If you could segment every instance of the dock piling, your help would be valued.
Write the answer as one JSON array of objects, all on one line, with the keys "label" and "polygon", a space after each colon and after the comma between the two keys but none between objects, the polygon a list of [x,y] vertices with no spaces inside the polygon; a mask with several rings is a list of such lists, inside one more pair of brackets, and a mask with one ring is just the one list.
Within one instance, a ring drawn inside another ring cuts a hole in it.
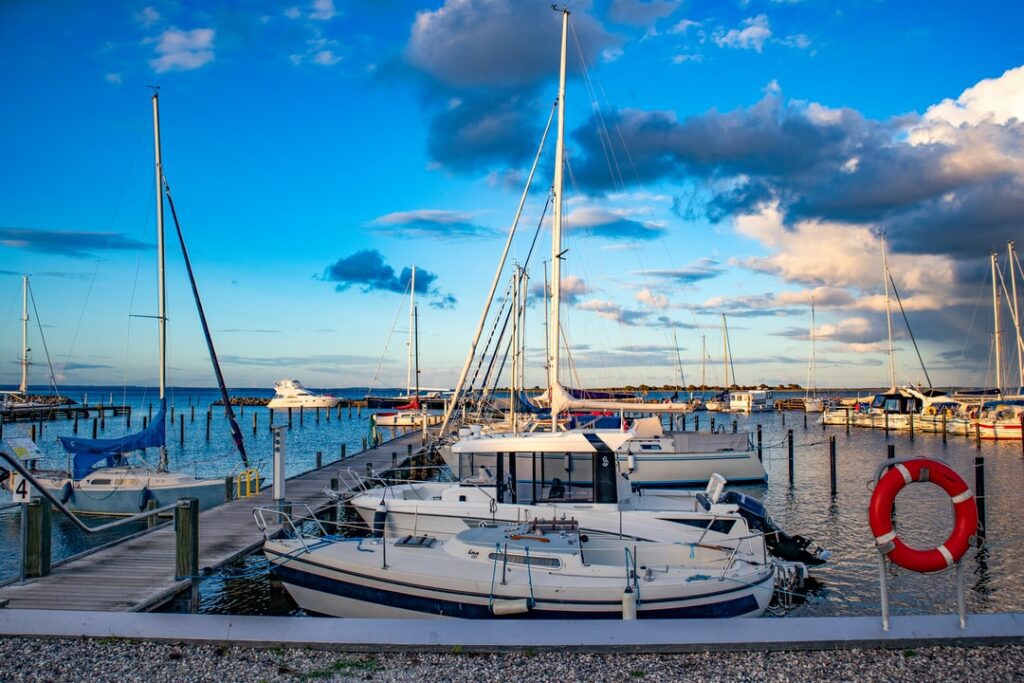
[{"label": "dock piling", "polygon": [[[980,422],[980,421],[975,421],[975,435],[976,447],[979,451],[981,448]],[[1024,438],[1022,438],[1022,443],[1024,443]]]},{"label": "dock piling", "polygon": [[234,499],[235,485],[235,480],[230,474],[225,477],[225,501],[230,501]]},{"label": "dock piling", "polygon": [[25,517],[22,523],[22,577],[27,578],[37,578],[49,575],[51,568],[51,506],[49,502],[37,497],[32,497],[29,503],[23,505],[22,510]]},{"label": "dock piling", "polygon": [[35,423],[30,426],[30,438],[34,444],[37,440],[37,428]]},{"label": "dock piling", "polygon": [[803,416],[803,426],[805,430],[808,428],[808,419],[806,409],[805,410]]},{"label": "dock piling", "polygon": [[[947,419],[946,412],[947,411],[943,410],[941,423],[942,429],[942,440],[943,444],[947,444]],[[1024,415],[1022,415],[1022,420],[1024,420]],[[1022,440],[1022,444],[1024,444],[1024,440]]]},{"label": "dock piling", "polygon": [[132,410],[131,406],[128,405],[126,415],[126,429],[130,430],[131,428]]},{"label": "dock piling", "polygon": [[982,540],[986,538],[986,508],[985,485],[985,461],[984,456],[975,456],[975,494],[977,505],[979,523],[977,533],[978,538]]},{"label": "dock piling", "polygon": [[366,451],[367,449],[367,437],[364,435],[362,438],[362,451]]},{"label": "dock piling", "polygon": [[300,427],[305,425],[304,424],[304,406],[300,406],[299,409],[299,417]]},{"label": "dock piling", "polygon": [[[147,529],[151,529],[156,527],[158,523],[158,519],[156,515],[151,515],[146,518],[147,524]],[[147,502],[145,508],[148,513],[157,508],[157,500],[150,498]]]},{"label": "dock piling", "polygon": [[142,419],[142,429],[146,429],[148,421],[146,416],[144,415]]},{"label": "dock piling", "polygon": [[184,446],[184,423],[183,419],[179,419],[179,437],[180,447],[183,448]]},{"label": "dock piling", "polygon": [[735,434],[738,432],[738,422],[737,420],[733,420],[732,425],[732,433]]},{"label": "dock piling", "polygon": [[787,430],[788,452],[788,474],[790,487],[793,487],[794,483],[794,440],[792,428]]},{"label": "dock piling", "polygon": [[391,465],[392,469],[398,468],[397,467],[397,461],[398,453],[396,452],[392,452],[391,455]]},{"label": "dock piling", "polygon": [[316,406],[315,419],[315,423],[318,424],[320,423],[320,408]]},{"label": "dock piling", "polygon": [[195,406],[193,405],[191,406],[190,407],[190,421],[194,423],[195,417]]},{"label": "dock piling", "polygon": [[895,459],[895,444],[887,444],[887,460],[891,460]]},{"label": "dock piling", "polygon": [[710,416],[710,431],[713,433],[715,430],[715,420],[714,416]]},{"label": "dock piling", "polygon": [[836,453],[836,437],[833,435],[829,437],[830,478],[830,492],[832,496],[836,496],[837,488]]},{"label": "dock piling", "polygon": [[212,409],[208,409],[206,413],[205,428],[205,436],[206,442],[210,440],[211,425],[212,417]]},{"label": "dock piling", "polygon": [[189,497],[178,500],[175,510],[174,521],[176,538],[175,551],[175,580],[193,580],[198,576],[199,570],[199,498]]},{"label": "dock piling", "polygon": [[341,444],[340,447],[340,459],[343,460],[347,457],[347,444]]},{"label": "dock piling", "polygon": [[97,438],[98,430],[98,419],[93,417],[92,422],[92,438],[95,439]]},{"label": "dock piling", "polygon": [[761,424],[756,424],[756,434],[757,454],[759,461],[763,461],[762,440],[762,428]]},{"label": "dock piling", "polygon": [[323,465],[322,462],[322,451],[317,450],[315,454],[315,469],[321,469]]},{"label": "dock piling", "polygon": [[255,434],[257,433],[257,413],[254,412],[252,418],[252,433]]},{"label": "dock piling", "polygon": [[914,441],[914,431],[915,433],[914,424],[914,414],[912,411],[909,415],[909,437],[910,441]]},{"label": "dock piling", "polygon": [[694,417],[694,430],[695,432],[699,432],[700,426],[700,416],[695,414]]},{"label": "dock piling", "polygon": [[291,407],[288,407],[287,410],[288,416],[288,420],[287,425],[289,429],[291,429],[293,425],[293,416],[292,414],[293,412]]}]

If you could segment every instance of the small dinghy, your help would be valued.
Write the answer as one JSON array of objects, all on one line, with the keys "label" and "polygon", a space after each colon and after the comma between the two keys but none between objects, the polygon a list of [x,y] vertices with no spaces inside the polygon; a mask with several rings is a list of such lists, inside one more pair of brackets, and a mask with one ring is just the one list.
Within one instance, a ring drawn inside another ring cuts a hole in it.
[{"label": "small dinghy", "polygon": [[575,520],[535,521],[531,523],[470,528],[443,542],[432,537],[407,535],[394,539],[324,537],[267,540],[264,547],[274,577],[281,580],[298,605],[308,612],[339,617],[415,617],[581,619],[755,617],[763,614],[773,594],[776,568],[767,558],[759,562],[740,559],[727,548],[696,543],[639,542],[633,539],[581,534]]}]

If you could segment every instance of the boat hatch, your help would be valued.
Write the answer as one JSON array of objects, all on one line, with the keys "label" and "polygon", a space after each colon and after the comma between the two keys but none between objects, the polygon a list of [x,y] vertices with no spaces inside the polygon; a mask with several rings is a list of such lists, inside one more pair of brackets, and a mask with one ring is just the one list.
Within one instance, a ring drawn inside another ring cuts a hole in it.
[{"label": "boat hatch", "polygon": [[506,561],[511,564],[519,564],[557,569],[561,567],[561,561],[557,558],[520,555],[491,552],[487,558],[491,560],[499,560]]},{"label": "boat hatch", "polygon": [[419,547],[428,548],[433,546],[436,542],[436,538],[425,536],[420,536],[406,535],[395,542],[395,546],[408,547]]}]

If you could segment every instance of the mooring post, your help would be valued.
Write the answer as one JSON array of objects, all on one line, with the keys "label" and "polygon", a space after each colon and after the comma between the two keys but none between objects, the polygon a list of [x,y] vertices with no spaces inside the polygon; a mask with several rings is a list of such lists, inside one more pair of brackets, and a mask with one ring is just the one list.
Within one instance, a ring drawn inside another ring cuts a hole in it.
[{"label": "mooring post", "polygon": [[304,425],[304,406],[300,405],[299,409],[300,427]]},{"label": "mooring post", "polygon": [[[74,413],[73,429],[73,433],[76,434],[78,433],[78,428],[79,416],[77,412]],[[0,427],[0,438],[2,438],[2,427]]]},{"label": "mooring post", "polygon": [[975,456],[975,494],[977,505],[979,523],[977,533],[979,539],[986,539],[986,508],[985,485],[985,465],[984,456]]},{"label": "mooring post", "polygon": [[884,414],[884,425],[885,435],[888,439],[890,427],[889,412],[883,408]]},{"label": "mooring post", "polygon": [[51,506],[49,501],[33,496],[27,504],[21,507],[27,519],[23,524],[22,573],[25,578],[43,577],[50,574],[51,566],[51,539],[52,535],[51,518]]},{"label": "mooring post", "polygon": [[347,444],[343,443],[342,443],[340,447],[340,459],[344,460],[347,456]]},{"label": "mooring post", "polygon": [[318,450],[315,454],[315,469],[321,469],[323,465],[322,464],[322,451]]},{"label": "mooring post", "polygon": [[714,416],[710,416],[710,431],[713,433],[715,430],[715,418]]},{"label": "mooring post", "polygon": [[[981,447],[980,420],[975,422],[975,432],[976,448],[980,451]],[[995,423],[993,423],[993,431],[995,428]],[[1022,438],[1022,442],[1024,442],[1024,438]]]},{"label": "mooring post", "polygon": [[175,551],[175,579],[194,581],[199,573],[199,499],[194,497],[178,499],[175,509],[174,521],[176,545]]},{"label": "mooring post", "polygon": [[105,408],[101,404],[99,410],[100,429],[105,431],[105,412],[106,412]]},{"label": "mooring post", "polygon": [[791,488],[794,484],[794,443],[793,432],[792,428],[787,430],[788,450],[788,456],[789,482]]},{"label": "mooring post", "polygon": [[274,410],[273,408],[269,408],[269,415],[268,428],[273,429],[274,419]]},{"label": "mooring post", "polygon": [[326,422],[330,423],[331,419],[331,412],[332,412],[330,408],[327,408],[325,411]]},{"label": "mooring post", "polygon": [[30,426],[30,437],[31,441],[35,443],[37,440],[37,428],[35,423]]},{"label": "mooring post", "polygon": [[[172,403],[170,412],[170,416],[172,424],[174,423],[175,419],[175,408]],[[100,413],[102,417],[103,412],[102,405],[100,407]]]},{"label": "mooring post", "polygon": [[142,426],[143,430],[145,430],[147,426],[148,420],[147,421],[147,416],[144,415],[142,419]]},{"label": "mooring post", "polygon": [[[891,460],[895,459],[895,444],[887,444],[887,460]],[[889,468],[887,465],[886,472]]]},{"label": "mooring post", "polygon": [[257,433],[258,420],[257,419],[257,414],[255,411],[252,416],[252,433],[255,434]]},{"label": "mooring post", "polygon": [[316,407],[315,418],[315,423],[318,424],[320,423],[320,407]]},{"label": "mooring post", "polygon": [[153,404],[149,402],[148,409],[148,417],[151,422],[152,420]]},{"label": "mooring post", "polygon": [[126,429],[131,429],[132,408],[128,405],[126,416]]},{"label": "mooring post", "polygon": [[846,406],[845,411],[845,424],[846,432],[848,435],[850,431],[851,421],[851,417],[852,409]]},{"label": "mooring post", "polygon": [[909,435],[910,441],[914,441],[914,414],[912,411],[909,415]]},{"label": "mooring post", "polygon": [[348,414],[347,416],[350,420],[352,417],[352,404],[349,404],[348,407]]},{"label": "mooring post", "polygon": [[830,491],[832,496],[835,496],[837,491],[836,452],[836,437],[832,434],[829,438],[830,477]]},{"label": "mooring post", "polygon": [[98,419],[94,417],[92,420],[92,438],[95,439],[97,438],[98,428]]},{"label": "mooring post", "polygon": [[367,437],[364,435],[362,438],[362,451],[366,451],[367,449]]},{"label": "mooring post", "polygon": [[392,469],[396,468],[397,466],[397,461],[398,453],[396,452],[392,452],[391,455],[391,463]]},{"label": "mooring post", "polygon": [[[147,528],[151,529],[157,526],[158,520],[157,515],[152,514],[146,518],[147,524]],[[146,511],[151,512],[157,508],[157,500],[150,498],[146,504]]]},{"label": "mooring post", "polygon": [[[943,444],[947,444],[947,417],[945,409],[942,414],[941,426],[942,428],[942,440]],[[1024,415],[1022,415],[1022,420],[1024,420]],[[1022,439],[1022,444],[1024,444],[1024,439]]]},{"label": "mooring post", "polygon": [[412,456],[413,447],[412,444],[407,444],[407,458],[411,460]]},{"label": "mooring post", "polygon": [[287,425],[289,429],[291,429],[293,425],[292,412],[293,414],[292,408],[290,407],[289,406],[287,410],[288,414],[288,420]]},{"label": "mooring post", "polygon": [[191,406],[190,407],[190,421],[194,423],[195,415],[195,406],[193,405]]},{"label": "mooring post", "polygon": [[[208,409],[206,413],[205,430],[205,437],[208,442],[210,439],[211,428],[212,414],[212,409]],[[255,430],[255,424],[254,426],[254,432]]]},{"label": "mooring post", "polygon": [[786,422],[786,413],[783,409],[783,411],[780,411],[781,417],[781,422],[782,426],[785,426]]},{"label": "mooring post", "polygon": [[700,426],[700,416],[695,414],[694,417],[694,430],[695,432],[699,432]]},{"label": "mooring post", "polygon": [[806,409],[804,410],[803,419],[803,426],[805,430],[808,428],[808,419]]},{"label": "mooring post", "polygon": [[230,475],[226,475],[224,480],[225,484],[225,501],[230,501],[234,499],[235,485],[235,481],[234,477]]},{"label": "mooring post", "polygon": [[762,444],[762,428],[761,424],[757,424],[756,429],[756,434],[757,454],[759,461],[763,461]]},{"label": "mooring post", "polygon": [[735,434],[738,432],[738,422],[737,420],[733,420],[732,425],[732,433]]}]

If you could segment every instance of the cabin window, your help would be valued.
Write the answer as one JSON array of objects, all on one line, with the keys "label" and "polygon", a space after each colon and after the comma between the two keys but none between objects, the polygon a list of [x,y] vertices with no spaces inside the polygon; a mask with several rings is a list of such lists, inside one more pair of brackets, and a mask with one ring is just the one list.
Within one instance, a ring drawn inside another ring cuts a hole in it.
[{"label": "cabin window", "polygon": [[641,444],[641,450],[646,451],[662,451],[662,448],[660,444]]},{"label": "cabin window", "polygon": [[90,480],[90,483],[94,485],[110,485],[112,481],[111,479],[101,479],[97,478]]},{"label": "cabin window", "polygon": [[557,569],[561,567],[561,561],[557,558],[516,555],[493,552],[488,555],[489,560],[497,560],[502,561],[506,560],[510,564],[519,564]]},{"label": "cabin window", "polygon": [[665,519],[668,521],[691,526],[702,529],[709,529],[715,533],[729,534],[735,524],[736,520],[728,519],[715,519],[709,526],[706,521],[698,518],[679,518],[677,519]]}]

